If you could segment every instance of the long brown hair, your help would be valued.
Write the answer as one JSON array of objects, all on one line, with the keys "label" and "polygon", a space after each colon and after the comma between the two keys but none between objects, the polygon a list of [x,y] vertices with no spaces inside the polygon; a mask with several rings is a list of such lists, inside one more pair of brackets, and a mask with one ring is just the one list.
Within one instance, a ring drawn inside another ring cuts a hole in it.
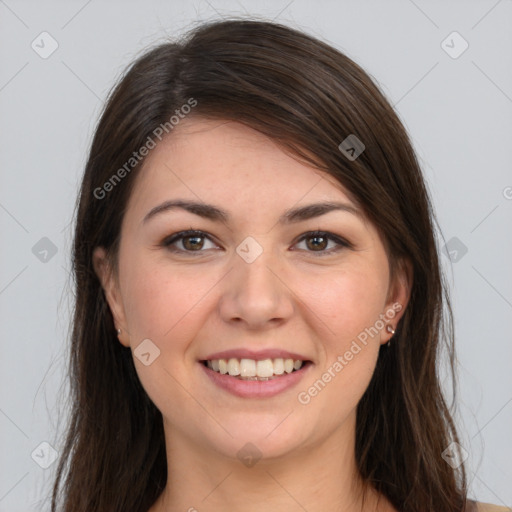
[{"label": "long brown hair", "polygon": [[[375,373],[357,408],[356,459],[363,481],[385,495],[398,510],[410,512],[461,512],[465,508],[467,488],[464,464],[455,469],[442,458],[442,452],[459,437],[439,383],[437,370],[443,345],[447,349],[454,398],[456,391],[453,322],[447,285],[441,271],[434,229],[436,221],[421,170],[405,128],[377,85],[353,60],[331,46],[300,31],[279,24],[245,19],[232,19],[201,24],[180,41],[161,44],[136,59],[110,94],[93,139],[78,200],[73,252],[76,299],[71,337],[70,360],[71,415],[52,493],[52,512],[147,512],[166,485],[167,471],[162,416],[139,383],[130,350],[119,343],[110,311],[92,263],[93,248],[104,246],[115,268],[121,223],[136,173],[143,167],[144,158],[127,166],[134,153],[155,137],[155,128],[165,125],[171,134],[170,116],[193,99],[195,106],[189,115],[239,121],[274,139],[285,151],[336,177],[383,235],[393,272],[403,261],[411,262],[413,278],[410,300],[389,347],[381,347]],[[366,146],[358,158],[350,159],[337,147],[351,133]]]}]

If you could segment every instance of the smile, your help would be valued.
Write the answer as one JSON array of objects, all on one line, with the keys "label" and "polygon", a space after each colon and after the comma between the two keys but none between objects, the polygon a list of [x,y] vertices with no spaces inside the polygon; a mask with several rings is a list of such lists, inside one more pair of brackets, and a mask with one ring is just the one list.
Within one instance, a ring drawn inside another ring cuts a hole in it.
[{"label": "smile", "polygon": [[244,358],[240,359],[236,358],[229,359],[220,359],[208,360],[204,362],[207,367],[220,374],[238,378],[240,380],[255,380],[264,381],[277,378],[283,375],[291,373],[300,369],[306,361],[290,359],[286,359],[280,358],[259,360]]},{"label": "smile", "polygon": [[234,358],[212,359],[199,361],[199,366],[208,378],[206,382],[210,382],[217,388],[241,398],[263,399],[272,397],[292,388],[298,384],[311,369],[314,365],[312,361],[287,358],[262,359]]}]

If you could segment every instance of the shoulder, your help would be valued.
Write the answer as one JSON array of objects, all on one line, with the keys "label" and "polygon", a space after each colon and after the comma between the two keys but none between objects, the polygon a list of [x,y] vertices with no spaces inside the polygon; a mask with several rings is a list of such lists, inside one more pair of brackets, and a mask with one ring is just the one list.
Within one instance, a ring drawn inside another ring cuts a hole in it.
[{"label": "shoulder", "polygon": [[479,512],[512,512],[512,508],[500,506],[492,504],[480,502],[476,502],[476,507],[477,505],[476,511]]}]

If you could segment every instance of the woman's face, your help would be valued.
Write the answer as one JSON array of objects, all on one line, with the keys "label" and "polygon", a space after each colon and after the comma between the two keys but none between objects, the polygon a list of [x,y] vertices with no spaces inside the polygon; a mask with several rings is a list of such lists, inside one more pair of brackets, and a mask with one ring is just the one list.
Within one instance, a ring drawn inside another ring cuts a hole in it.
[{"label": "woman's face", "polygon": [[[258,454],[270,458],[288,454],[298,455],[327,440],[346,439],[353,435],[356,407],[372,377],[380,346],[392,337],[384,326],[396,327],[408,298],[406,280],[401,273],[392,287],[385,248],[374,226],[364,219],[334,177],[296,161],[266,137],[240,123],[197,119],[186,119],[150,153],[137,179],[123,221],[119,254],[118,280],[109,276],[101,247],[95,251],[95,266],[102,280],[117,327],[121,328],[120,342],[132,349],[137,372],[144,389],[163,415],[166,432],[204,454],[237,458]],[[275,376],[267,380],[243,380],[226,372]],[[167,203],[178,200],[199,204],[193,212]],[[308,361],[296,372],[288,373],[291,364],[285,359]],[[175,234],[188,230],[201,231],[183,238],[172,239]],[[346,206],[336,209],[309,206],[341,203]],[[204,366],[207,359],[215,369]]]}]

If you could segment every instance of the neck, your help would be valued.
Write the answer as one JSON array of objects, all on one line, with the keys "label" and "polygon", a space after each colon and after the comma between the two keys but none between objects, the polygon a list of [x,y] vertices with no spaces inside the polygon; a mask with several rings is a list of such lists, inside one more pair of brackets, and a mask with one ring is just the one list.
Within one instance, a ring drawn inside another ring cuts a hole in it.
[{"label": "neck", "polygon": [[302,447],[279,457],[267,458],[263,457],[251,467],[247,467],[236,458],[230,458],[197,445],[183,433],[170,430],[169,425],[165,427],[168,468],[168,481],[164,491],[149,512],[219,512],[224,511],[243,512],[306,510],[310,512],[330,511],[351,512],[381,512],[394,510],[383,496],[379,496],[373,488],[369,487],[365,495],[363,482],[357,470],[354,450],[355,444],[355,413],[330,438],[315,446]]}]

